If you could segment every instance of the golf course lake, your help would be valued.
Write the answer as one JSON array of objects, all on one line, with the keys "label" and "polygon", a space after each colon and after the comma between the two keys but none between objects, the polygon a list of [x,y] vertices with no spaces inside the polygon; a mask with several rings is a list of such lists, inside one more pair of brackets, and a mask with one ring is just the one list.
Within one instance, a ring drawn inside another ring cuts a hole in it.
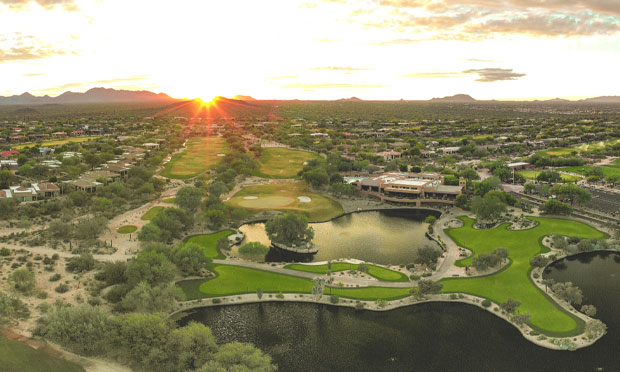
[{"label": "golf course lake", "polygon": [[537,346],[523,338],[515,328],[503,320],[474,306],[457,303],[427,303],[384,312],[377,312],[323,305],[295,303],[271,303],[225,306],[197,309],[179,321],[182,326],[194,320],[210,327],[219,342],[252,342],[272,356],[280,371],[314,372],[335,370],[348,371],[511,371],[518,372],[579,371],[619,371],[620,324],[620,254],[603,252],[584,254],[556,262],[547,269],[544,276],[559,281],[571,281],[584,291],[584,304],[594,304],[598,310],[597,317],[608,325],[608,334],[592,346],[575,351],[553,351]]},{"label": "golf course lake", "polygon": [[[353,258],[368,262],[380,264],[404,264],[412,262],[417,249],[427,245],[437,245],[424,235],[429,225],[423,221],[427,216],[432,215],[439,217],[440,213],[429,210],[398,209],[392,210],[359,212],[345,215],[327,222],[310,224],[315,232],[314,242],[320,251],[314,255],[305,255],[293,254],[272,248],[266,257],[266,261],[325,261],[346,258]],[[261,223],[242,225],[239,230],[245,234],[245,242],[257,241],[269,246],[270,242],[265,231],[265,225]],[[238,255],[236,246],[232,251],[232,255]]]}]

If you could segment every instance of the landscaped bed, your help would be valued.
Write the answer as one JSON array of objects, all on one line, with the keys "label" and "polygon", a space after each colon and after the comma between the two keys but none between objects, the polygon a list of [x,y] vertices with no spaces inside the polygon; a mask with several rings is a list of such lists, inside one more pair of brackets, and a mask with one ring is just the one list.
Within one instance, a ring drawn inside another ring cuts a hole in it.
[{"label": "landscaped bed", "polygon": [[161,211],[165,208],[161,206],[157,206],[148,210],[141,218],[142,220],[149,221],[151,220],[161,212]]},{"label": "landscaped bed", "polygon": [[307,151],[293,150],[285,148],[264,148],[262,151],[262,155],[259,160],[261,166],[256,175],[261,177],[270,178],[295,178],[300,170],[301,171],[307,161],[319,158],[319,155]]},{"label": "landscaped bed", "polygon": [[[304,214],[308,217],[310,221],[325,221],[336,217],[344,213],[342,206],[336,201],[319,194],[309,191],[308,185],[304,182],[296,182],[294,183],[272,184],[259,185],[244,187],[229,200],[226,202],[234,207],[243,208],[253,212],[258,212],[264,210],[270,210],[291,211]],[[310,198],[309,202],[305,199],[299,200],[300,195]]]},{"label": "landscaped bed", "polygon": [[[461,217],[465,225],[460,228],[446,229],[446,233],[460,246],[471,250],[474,255],[489,253],[498,248],[504,248],[508,250],[511,263],[507,268],[498,273],[483,277],[473,278],[450,278],[441,280],[444,292],[462,292],[487,298],[497,303],[504,303],[510,297],[522,303],[517,311],[531,314],[529,323],[534,328],[550,336],[566,336],[580,333],[584,325],[582,321],[564,311],[533,284],[529,276],[531,258],[538,254],[548,251],[541,243],[545,235],[554,234],[584,238],[605,239],[607,235],[586,224],[577,221],[535,217],[529,217],[538,222],[538,226],[528,230],[516,231],[507,229],[508,224],[503,224],[493,229],[481,230],[473,228],[474,220],[466,217]],[[456,262],[458,266],[471,265],[473,256]]]},{"label": "landscaped bed", "polygon": [[226,141],[222,137],[206,136],[208,137],[192,138],[186,143],[187,150],[173,156],[170,161],[166,164],[164,169],[161,173],[162,176],[177,179],[187,179],[195,177],[203,173],[220,160],[220,155],[228,152]]},{"label": "landscaped bed", "polygon": [[226,257],[223,253],[219,251],[218,247],[218,243],[220,239],[225,239],[236,232],[230,230],[226,230],[215,233],[203,235],[199,235],[193,236],[187,239],[184,243],[191,243],[196,244],[202,248],[206,256],[211,259],[223,259]]},{"label": "landscaped bed", "polygon": [[[409,280],[407,276],[400,272],[388,269],[383,267],[370,264],[367,264],[368,268],[368,275],[369,275],[381,281],[400,282],[406,282]],[[320,274],[327,274],[328,270],[328,264],[318,265],[290,264],[284,267],[284,268],[298,271],[309,272]],[[348,270],[357,270],[359,265],[343,262],[336,262],[331,264],[331,271],[336,272]]]},{"label": "landscaped bed", "polygon": [[[216,265],[214,269],[218,277],[207,280],[187,280],[176,283],[184,292],[187,300],[251,293],[256,293],[259,287],[265,293],[302,293],[307,294],[312,293],[313,282],[309,279],[255,269],[229,265]],[[324,292],[326,296],[330,294],[347,298],[373,301],[379,299],[391,300],[408,296],[411,288],[366,287],[356,288],[326,287]]]},{"label": "landscaped bed", "polygon": [[126,225],[118,228],[117,233],[122,234],[128,234],[133,233],[137,231],[137,226],[131,225]]}]

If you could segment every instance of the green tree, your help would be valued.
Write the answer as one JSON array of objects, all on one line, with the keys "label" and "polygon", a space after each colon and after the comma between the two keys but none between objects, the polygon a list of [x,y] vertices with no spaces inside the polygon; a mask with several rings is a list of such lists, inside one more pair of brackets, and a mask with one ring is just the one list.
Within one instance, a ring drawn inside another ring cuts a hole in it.
[{"label": "green tree", "polygon": [[191,243],[186,243],[178,246],[175,250],[172,256],[172,260],[179,269],[186,275],[199,275],[202,269],[204,269],[210,261],[206,256],[203,250],[199,245]]},{"label": "green tree", "polygon": [[144,281],[153,286],[170,282],[174,276],[174,268],[171,262],[161,253],[149,252],[142,252],[137,255],[136,258],[128,263],[125,275],[130,285],[134,286]]},{"label": "green tree", "polygon": [[501,190],[502,188],[501,181],[498,177],[494,176],[486,179],[480,182],[474,184],[474,193],[476,196],[483,197],[488,192],[492,190]]},{"label": "green tree", "polygon": [[530,264],[532,267],[539,268],[545,267],[548,263],[548,259],[544,256],[539,254],[539,255],[534,256],[530,261]]},{"label": "green tree", "polygon": [[544,214],[559,215],[570,215],[572,212],[572,208],[567,204],[558,201],[553,199],[550,199],[543,204],[540,211]]},{"label": "green tree", "polygon": [[176,196],[175,203],[185,210],[192,212],[196,210],[200,206],[203,195],[203,189],[191,186],[187,186],[178,190]]},{"label": "green tree", "polygon": [[173,330],[170,334],[165,349],[168,356],[166,363],[162,365],[161,371],[181,372],[193,371],[201,367],[208,361],[213,359],[218,349],[215,338],[210,329],[202,324],[194,322],[190,322],[187,326]]},{"label": "green tree", "polygon": [[588,305],[583,305],[581,308],[581,312],[585,314],[590,317],[594,317],[596,315],[597,311],[596,307],[593,305],[592,305],[586,304]]},{"label": "green tree", "polygon": [[591,339],[594,338],[598,337],[605,334],[607,330],[607,326],[604,323],[597,319],[593,319],[595,320],[588,321],[586,324],[585,330],[587,337]]},{"label": "green tree", "polygon": [[558,198],[562,200],[567,200],[572,205],[575,203],[579,204],[583,204],[588,202],[591,200],[591,196],[590,192],[574,184],[570,183],[568,184],[556,185],[552,188],[552,192],[557,195]]},{"label": "green tree", "polygon": [[11,171],[4,169],[0,171],[0,189],[6,189],[13,184],[16,180],[16,176]]},{"label": "green tree", "polygon": [[414,262],[418,264],[425,265],[431,265],[436,263],[438,259],[442,254],[440,250],[430,245],[425,245],[418,249],[415,254],[414,258]]},{"label": "green tree", "polygon": [[24,293],[28,293],[34,289],[36,283],[35,280],[35,274],[26,268],[22,268],[14,271],[9,275],[8,280],[17,290]]},{"label": "green tree", "polygon": [[443,288],[443,284],[427,279],[422,279],[418,281],[418,294],[423,297],[424,296],[430,294],[436,294],[440,292]]},{"label": "green tree", "polygon": [[27,319],[30,314],[29,307],[18,298],[10,296],[0,290],[0,327],[8,324],[15,320],[23,319]]},{"label": "green tree", "polygon": [[229,192],[229,190],[225,183],[221,181],[215,181],[210,184],[209,183],[208,189],[209,195],[218,198],[222,195],[228,192]]},{"label": "green tree", "polygon": [[500,304],[500,308],[509,314],[513,314],[516,310],[521,304],[520,302],[509,297],[506,301]]},{"label": "green tree", "polygon": [[95,268],[96,262],[94,258],[91,254],[88,253],[84,254],[79,255],[81,256],[70,258],[67,263],[66,268],[67,272],[77,273],[81,273],[89,271]]},{"label": "green tree", "polygon": [[291,213],[287,213],[287,214],[276,217],[266,223],[265,228],[270,241],[288,246],[305,244],[311,242],[314,236],[314,232],[313,228],[308,226],[307,218],[303,215]]},{"label": "green tree", "polygon": [[556,283],[551,286],[552,291],[560,298],[570,303],[575,305],[579,305],[582,303],[583,297],[582,291],[578,287],[574,286],[572,282],[563,282],[559,283]]},{"label": "green tree", "polygon": [[215,354],[213,359],[202,366],[197,372],[274,372],[278,369],[272,364],[271,357],[250,344],[234,342],[221,346],[219,350]]},{"label": "green tree", "polygon": [[497,197],[492,195],[485,195],[484,197],[476,196],[472,201],[471,207],[472,211],[476,214],[477,220],[480,222],[486,221],[493,222],[497,221],[506,210],[506,204],[501,200]]},{"label": "green tree", "polygon": [[120,304],[120,308],[124,311],[143,312],[171,312],[175,307],[177,301],[184,299],[183,291],[180,288],[170,284],[152,287],[146,282],[141,282],[129,292],[125,296]]}]

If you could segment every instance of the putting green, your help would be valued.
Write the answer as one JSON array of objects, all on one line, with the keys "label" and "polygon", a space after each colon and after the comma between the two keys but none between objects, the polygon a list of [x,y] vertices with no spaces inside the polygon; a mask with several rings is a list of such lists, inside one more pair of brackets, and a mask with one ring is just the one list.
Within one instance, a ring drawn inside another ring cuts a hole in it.
[{"label": "putting green", "polygon": [[215,259],[225,259],[226,257],[217,247],[219,240],[225,239],[236,232],[230,230],[226,230],[215,233],[210,234],[200,235],[193,236],[189,238],[184,242],[185,244],[190,243],[196,244],[201,247],[203,251],[208,258]]},{"label": "putting green", "polygon": [[239,201],[238,205],[245,208],[259,209],[270,208],[276,208],[285,207],[290,205],[296,201],[292,197],[278,196],[267,196],[265,197],[259,197],[256,199],[244,199]]},{"label": "putting green", "polygon": [[117,233],[122,234],[129,234],[134,232],[137,231],[137,226],[131,225],[126,225],[118,228]]},{"label": "putting green", "polygon": [[[271,184],[249,186],[242,189],[229,200],[226,203],[234,207],[243,208],[253,212],[258,212],[264,210],[270,210],[291,211],[304,214],[312,221],[324,221],[338,216],[344,213],[342,206],[336,201],[319,194],[309,191],[308,185],[304,182],[292,182],[294,183]],[[303,202],[298,199],[299,196],[305,196],[310,198],[310,202]]]},{"label": "putting green", "polygon": [[[487,298],[497,303],[503,303],[510,297],[522,303],[518,310],[531,315],[529,323],[536,329],[550,336],[565,336],[580,333],[584,325],[582,321],[564,311],[534,285],[529,278],[530,265],[529,260],[537,254],[549,251],[540,243],[547,234],[555,234],[585,238],[606,239],[607,235],[586,224],[577,221],[534,217],[528,217],[538,223],[537,227],[527,230],[517,231],[507,230],[507,223],[493,229],[481,230],[473,228],[474,220],[466,217],[461,217],[464,227],[444,230],[460,246],[470,249],[474,254],[489,253],[498,248],[506,248],[509,253],[510,265],[499,273],[485,277],[471,278],[453,278],[443,279],[444,292],[463,292]],[[471,265],[472,257],[457,262],[458,266]]]},{"label": "putting green", "polygon": [[176,155],[166,164],[164,169],[161,173],[162,176],[177,179],[187,179],[195,177],[204,172],[214,165],[221,159],[217,154],[228,153],[228,148],[225,139],[220,137],[206,136],[208,137],[193,138],[189,139],[186,144],[187,150]]},{"label": "putting green", "polygon": [[298,172],[302,170],[304,166],[304,163],[312,159],[316,159],[320,157],[319,155],[309,152],[284,148],[264,148],[262,151],[263,153],[259,160],[261,165],[259,170],[256,175],[261,177],[270,178],[292,178],[297,176]]}]

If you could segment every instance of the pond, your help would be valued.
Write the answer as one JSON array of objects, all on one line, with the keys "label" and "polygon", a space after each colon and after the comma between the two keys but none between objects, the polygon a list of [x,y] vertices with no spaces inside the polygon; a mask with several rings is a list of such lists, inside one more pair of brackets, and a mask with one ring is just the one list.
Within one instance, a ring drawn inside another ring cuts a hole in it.
[{"label": "pond", "polygon": [[[266,257],[266,261],[324,261],[345,258],[352,258],[380,264],[404,264],[412,262],[417,249],[425,245],[437,245],[425,236],[428,226],[423,220],[430,215],[440,216],[438,212],[426,210],[399,209],[395,210],[362,212],[345,215],[328,222],[310,224],[315,232],[314,242],[320,250],[316,255],[305,255],[293,254],[272,248]],[[269,246],[270,242],[265,232],[264,223],[256,223],[241,226],[239,230],[246,235],[245,242],[257,241]],[[231,253],[238,256],[237,247],[234,247]]]},{"label": "pond", "polygon": [[471,305],[452,303],[429,303],[383,312],[362,311],[325,305],[286,303],[251,304],[199,309],[179,321],[182,325],[194,320],[210,326],[220,342],[240,341],[253,343],[272,355],[281,372],[296,371],[307,372],[339,370],[344,371],[504,371],[508,372],[591,371],[618,371],[620,363],[620,255],[611,253],[594,253],[560,261],[548,269],[544,276],[561,281],[570,280],[582,289],[586,298],[585,302],[596,306],[601,320],[609,326],[608,334],[591,347],[572,352],[548,350],[535,345],[524,339],[515,328],[497,317]]}]

